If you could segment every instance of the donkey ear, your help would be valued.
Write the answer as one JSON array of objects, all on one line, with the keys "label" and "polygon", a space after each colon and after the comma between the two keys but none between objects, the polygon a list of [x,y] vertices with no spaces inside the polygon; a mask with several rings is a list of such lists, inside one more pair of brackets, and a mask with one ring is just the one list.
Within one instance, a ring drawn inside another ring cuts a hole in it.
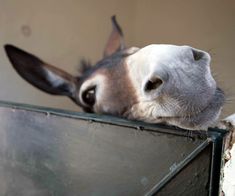
[{"label": "donkey ear", "polygon": [[76,88],[75,84],[76,78],[69,74],[53,66],[47,64],[35,56],[20,49],[14,46],[10,45],[5,45],[5,50],[10,61],[17,72],[27,81],[36,87],[50,94],[59,95],[64,95],[68,96],[72,98],[74,94]]},{"label": "donkey ear", "polygon": [[111,55],[116,52],[125,48],[124,40],[122,30],[120,26],[119,25],[116,20],[116,16],[115,15],[111,17],[112,23],[113,28],[105,47],[104,52],[104,57],[106,57]]}]

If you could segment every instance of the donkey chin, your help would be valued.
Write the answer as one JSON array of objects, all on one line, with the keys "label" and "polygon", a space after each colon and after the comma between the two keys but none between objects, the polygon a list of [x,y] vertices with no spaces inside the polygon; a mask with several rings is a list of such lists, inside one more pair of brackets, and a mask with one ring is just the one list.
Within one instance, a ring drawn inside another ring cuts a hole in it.
[{"label": "donkey chin", "polygon": [[[216,125],[218,121],[222,108],[225,99],[223,91],[218,87],[215,92],[211,101],[201,110],[195,107],[193,112],[191,111],[192,109],[190,105],[188,105],[189,109],[186,106],[180,106],[180,102],[176,103],[178,101],[169,99],[167,103],[160,104],[156,101],[152,101],[142,102],[134,105],[128,113],[127,118],[134,120],[138,120],[143,121],[150,123],[160,123],[177,126],[178,127],[189,130],[206,130],[210,127],[212,127]],[[173,107],[175,109],[169,109]],[[188,113],[187,110],[188,109]]]}]

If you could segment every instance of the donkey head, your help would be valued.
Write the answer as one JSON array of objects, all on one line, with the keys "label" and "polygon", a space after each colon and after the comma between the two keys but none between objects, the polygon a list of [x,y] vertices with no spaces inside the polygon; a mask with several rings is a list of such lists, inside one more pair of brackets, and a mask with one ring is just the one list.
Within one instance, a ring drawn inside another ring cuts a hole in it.
[{"label": "donkey head", "polygon": [[155,123],[166,123],[188,129],[206,129],[214,123],[218,119],[224,100],[224,94],[217,86],[210,72],[210,57],[208,53],[188,46],[162,45],[150,45],[143,48],[125,48],[122,32],[114,17],[112,19],[113,29],[105,48],[104,53],[104,58],[93,66],[87,66],[83,62],[83,73],[79,76],[73,76],[66,72],[44,62],[35,56],[15,47],[11,45],[6,45],[5,50],[13,66],[22,77],[36,87],[48,93],[56,95],[64,95],[69,97],[86,111],[89,112],[108,114]]}]

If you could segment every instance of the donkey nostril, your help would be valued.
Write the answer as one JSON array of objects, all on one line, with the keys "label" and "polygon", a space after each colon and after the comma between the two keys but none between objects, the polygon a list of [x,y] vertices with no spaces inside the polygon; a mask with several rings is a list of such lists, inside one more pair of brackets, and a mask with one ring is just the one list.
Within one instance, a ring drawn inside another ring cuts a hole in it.
[{"label": "donkey nostril", "polygon": [[156,89],[163,83],[161,79],[157,78],[153,78],[155,79],[148,80],[144,88],[145,91],[150,91]]},{"label": "donkey nostril", "polygon": [[192,49],[193,57],[195,61],[197,61],[203,58],[204,54],[203,52]]}]

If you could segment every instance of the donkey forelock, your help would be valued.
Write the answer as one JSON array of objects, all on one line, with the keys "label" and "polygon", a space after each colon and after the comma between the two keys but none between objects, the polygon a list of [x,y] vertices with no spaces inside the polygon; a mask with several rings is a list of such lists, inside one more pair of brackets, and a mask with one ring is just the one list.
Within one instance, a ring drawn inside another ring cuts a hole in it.
[{"label": "donkey forelock", "polygon": [[140,49],[135,47],[129,48],[125,48],[122,31],[120,27],[117,23],[115,17],[112,17],[113,29],[105,48],[104,53],[104,58],[93,66],[88,63],[82,63],[83,67],[80,75],[76,77],[71,75],[66,72],[47,64],[33,55],[23,51],[13,46],[9,45],[5,46],[6,51],[9,58],[17,72],[26,80],[38,88],[51,94],[62,95],[66,95],[88,112],[102,113],[120,116],[132,119],[142,120],[153,123],[166,123],[188,129],[206,129],[215,123],[219,116],[224,100],[224,93],[217,86],[210,72],[210,55],[203,51],[187,46],[163,45],[150,45]]}]

